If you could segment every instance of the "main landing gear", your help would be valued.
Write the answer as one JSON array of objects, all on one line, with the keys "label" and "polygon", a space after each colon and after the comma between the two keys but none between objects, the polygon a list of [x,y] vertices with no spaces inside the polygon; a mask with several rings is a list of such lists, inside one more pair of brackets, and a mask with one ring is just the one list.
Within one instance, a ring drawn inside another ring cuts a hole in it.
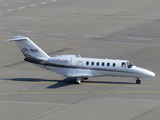
[{"label": "main landing gear", "polygon": [[83,81],[81,77],[78,77],[77,79],[76,77],[75,84],[79,84]]},{"label": "main landing gear", "polygon": [[83,77],[85,78],[79,77],[77,77],[75,81],[75,84],[80,84],[83,80],[87,80],[89,78],[87,77]]},{"label": "main landing gear", "polygon": [[140,84],[141,82],[142,81],[138,78],[137,77],[136,84]]}]

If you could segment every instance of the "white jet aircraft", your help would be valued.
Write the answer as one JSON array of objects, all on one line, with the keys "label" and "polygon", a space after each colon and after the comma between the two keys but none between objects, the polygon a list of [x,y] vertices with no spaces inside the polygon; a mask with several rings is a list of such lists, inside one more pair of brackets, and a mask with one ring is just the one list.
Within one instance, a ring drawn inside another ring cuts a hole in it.
[{"label": "white jet aircraft", "polygon": [[79,55],[78,56],[74,55],[57,55],[53,57],[48,56],[46,53],[27,37],[18,36],[14,36],[13,39],[7,40],[8,41],[15,41],[24,55],[25,57],[25,61],[35,64],[41,67],[52,71],[61,74],[65,76],[70,77],[76,78],[75,83],[79,84],[84,80],[88,79],[88,77],[96,77],[105,76],[124,77],[131,77],[136,78],[136,83],[140,85],[141,82],[139,78],[154,77],[155,73],[146,69],[138,67],[133,64],[127,60],[107,59],[108,58],[103,59],[91,58],[84,58]]}]

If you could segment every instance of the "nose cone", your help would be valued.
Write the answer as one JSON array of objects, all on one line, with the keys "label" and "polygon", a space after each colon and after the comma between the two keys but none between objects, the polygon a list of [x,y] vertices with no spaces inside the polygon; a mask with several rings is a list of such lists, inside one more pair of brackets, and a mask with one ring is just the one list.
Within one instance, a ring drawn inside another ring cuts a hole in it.
[{"label": "nose cone", "polygon": [[140,70],[138,70],[143,76],[144,77],[154,77],[155,75],[155,73],[149,70],[142,68],[137,68]]},{"label": "nose cone", "polygon": [[155,75],[155,73],[151,71],[147,71],[146,74],[148,77],[154,77]]}]

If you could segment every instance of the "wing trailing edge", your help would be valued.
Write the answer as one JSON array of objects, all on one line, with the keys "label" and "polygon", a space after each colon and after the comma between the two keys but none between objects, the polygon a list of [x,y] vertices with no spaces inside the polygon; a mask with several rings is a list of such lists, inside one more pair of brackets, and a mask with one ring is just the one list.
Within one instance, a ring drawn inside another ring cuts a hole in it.
[{"label": "wing trailing edge", "polygon": [[88,74],[71,74],[66,76],[70,77],[92,77],[94,75]]}]

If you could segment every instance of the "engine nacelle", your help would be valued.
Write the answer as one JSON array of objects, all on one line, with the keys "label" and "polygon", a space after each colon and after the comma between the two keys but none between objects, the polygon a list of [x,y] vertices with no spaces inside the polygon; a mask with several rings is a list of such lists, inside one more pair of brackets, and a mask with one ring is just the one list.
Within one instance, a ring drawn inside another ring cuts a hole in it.
[{"label": "engine nacelle", "polygon": [[72,63],[72,58],[77,56],[73,55],[59,55],[61,56],[57,56],[49,58],[48,61],[50,63],[62,65],[71,65]]}]

